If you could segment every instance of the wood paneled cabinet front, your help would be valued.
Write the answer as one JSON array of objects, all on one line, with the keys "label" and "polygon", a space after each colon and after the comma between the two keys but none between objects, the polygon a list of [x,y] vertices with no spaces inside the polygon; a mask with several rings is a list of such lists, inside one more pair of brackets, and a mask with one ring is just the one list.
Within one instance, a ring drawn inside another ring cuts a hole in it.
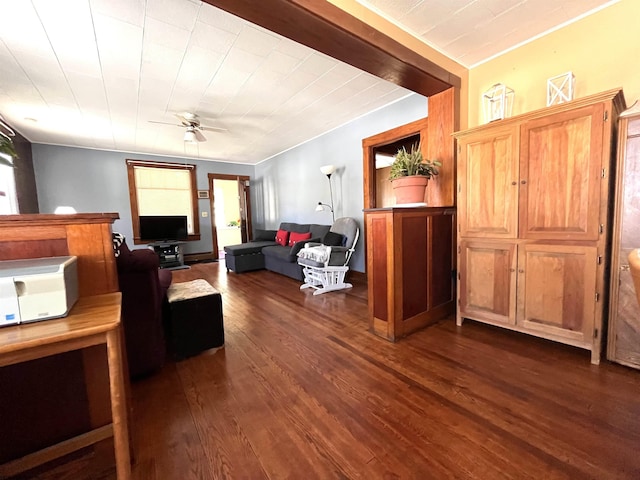
[{"label": "wood paneled cabinet front", "polygon": [[592,364],[600,361],[604,305],[603,294],[607,287],[610,259],[608,255],[612,160],[616,120],[624,104],[621,90],[612,90],[454,134],[458,141],[458,238],[459,292],[457,322],[461,326],[464,317],[524,332],[591,350]]},{"label": "wood paneled cabinet front", "polygon": [[[518,246],[517,281],[517,302],[516,325],[519,329],[543,337],[591,350],[594,343],[596,306],[600,300],[597,296],[596,281],[598,263],[597,249],[593,247],[570,245],[554,245],[534,243],[525,243]],[[599,358],[599,348],[595,353]]]},{"label": "wood paneled cabinet front", "polygon": [[591,349],[594,335],[597,262],[597,252],[595,247],[574,246],[519,242],[475,240],[465,240],[460,243],[460,298],[457,321],[460,326],[463,318],[470,318],[585,348]]},{"label": "wood paneled cabinet front", "polygon": [[[522,123],[521,130],[519,204],[519,229],[521,238],[555,240],[598,241],[599,225],[606,220],[600,217],[606,214],[606,205],[601,210],[601,198],[607,195],[610,155],[602,150],[605,124],[603,102],[565,111]],[[611,137],[611,122],[607,121],[606,125]]]},{"label": "wood paneled cabinet front", "polygon": [[519,179],[518,148],[519,131],[517,126],[505,126],[488,135],[484,132],[468,135],[458,141],[458,172],[459,188],[458,194],[459,234],[463,237],[492,238],[508,238],[515,239],[518,235],[518,185]]},{"label": "wood paneled cabinet front", "polygon": [[516,301],[516,243],[506,241],[491,241],[465,240],[460,243],[459,267],[460,282],[459,305],[457,317],[458,326],[462,324],[462,318],[479,319],[497,325],[515,325]]}]

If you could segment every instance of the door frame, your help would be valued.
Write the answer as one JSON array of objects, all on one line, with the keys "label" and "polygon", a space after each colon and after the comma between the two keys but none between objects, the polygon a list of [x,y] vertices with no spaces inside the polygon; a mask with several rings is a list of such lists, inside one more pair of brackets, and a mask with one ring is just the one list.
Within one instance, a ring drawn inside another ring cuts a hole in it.
[{"label": "door frame", "polygon": [[228,180],[237,181],[240,213],[241,225],[241,239],[243,243],[251,240],[252,236],[251,206],[250,193],[250,177],[245,175],[219,174],[209,173],[208,178],[209,200],[210,204],[213,254],[214,259],[219,259],[217,233],[215,214],[215,198],[213,186],[214,180]]}]

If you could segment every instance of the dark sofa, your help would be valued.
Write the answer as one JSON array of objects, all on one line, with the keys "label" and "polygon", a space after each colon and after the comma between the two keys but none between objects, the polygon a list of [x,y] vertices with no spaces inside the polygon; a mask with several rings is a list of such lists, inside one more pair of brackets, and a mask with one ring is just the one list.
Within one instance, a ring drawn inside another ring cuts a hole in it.
[{"label": "dark sofa", "polygon": [[[277,230],[257,230],[253,241],[242,244],[224,247],[226,268],[237,273],[261,269],[265,269],[285,275],[298,280],[303,280],[302,268],[297,262],[297,254],[306,242],[321,242],[324,237],[330,229],[330,225],[306,224],[301,224],[289,222],[282,222]],[[280,245],[275,241],[279,230],[297,234],[310,234],[307,238],[292,245]]]},{"label": "dark sofa", "polygon": [[[116,261],[119,285],[122,295],[122,321],[130,376],[134,378],[146,375],[160,368],[164,363],[166,351],[163,322],[163,304],[166,298],[166,292],[172,280],[171,270],[159,269],[159,259],[154,251],[147,249],[130,250],[124,241],[115,249],[117,256]],[[116,242],[114,234],[114,246]]]}]

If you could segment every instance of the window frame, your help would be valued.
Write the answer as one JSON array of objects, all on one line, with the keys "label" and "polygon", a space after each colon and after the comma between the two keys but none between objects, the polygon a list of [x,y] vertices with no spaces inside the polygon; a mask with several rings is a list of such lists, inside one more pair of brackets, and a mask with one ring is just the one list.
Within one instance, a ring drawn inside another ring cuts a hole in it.
[{"label": "window frame", "polygon": [[201,239],[200,232],[196,176],[196,165],[190,164],[178,164],[158,162],[127,159],[126,161],[131,212],[131,219],[134,239],[133,240],[135,245],[147,244],[147,242],[141,240],[140,236],[137,189],[134,171],[135,167],[156,168],[187,170],[190,172],[190,184],[192,203],[193,227],[194,233],[188,235],[188,241],[196,241]]}]

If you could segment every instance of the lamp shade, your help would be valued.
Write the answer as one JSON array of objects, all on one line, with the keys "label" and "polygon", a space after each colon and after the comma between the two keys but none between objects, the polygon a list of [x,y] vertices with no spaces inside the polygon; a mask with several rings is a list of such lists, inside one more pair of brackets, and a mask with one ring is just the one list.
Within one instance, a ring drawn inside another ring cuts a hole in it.
[{"label": "lamp shade", "polygon": [[320,167],[320,171],[324,174],[326,175],[330,175],[334,173],[336,169],[337,168],[333,165],[327,165]]},{"label": "lamp shade", "polygon": [[70,206],[59,206],[55,208],[54,214],[76,214],[77,212],[74,207]]},{"label": "lamp shade", "polygon": [[315,210],[316,212],[323,211],[324,209],[322,203],[319,202]]},{"label": "lamp shade", "polygon": [[194,131],[189,129],[185,132],[184,138],[184,142],[189,143],[195,143],[196,141],[196,135]]}]

